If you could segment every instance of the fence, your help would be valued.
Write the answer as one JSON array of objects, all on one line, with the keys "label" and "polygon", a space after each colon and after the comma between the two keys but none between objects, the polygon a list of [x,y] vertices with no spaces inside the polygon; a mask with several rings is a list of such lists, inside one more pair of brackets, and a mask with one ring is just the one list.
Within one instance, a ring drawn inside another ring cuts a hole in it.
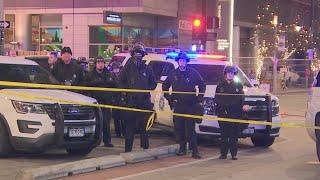
[{"label": "fence", "polygon": [[320,68],[320,60],[316,59],[279,59],[278,63],[274,63],[273,58],[271,57],[260,58],[254,57],[237,57],[239,67],[246,73],[248,77],[253,78],[254,76],[259,80],[260,84],[270,84],[271,88],[273,92],[277,92],[293,90],[302,90],[306,89],[311,86]]}]

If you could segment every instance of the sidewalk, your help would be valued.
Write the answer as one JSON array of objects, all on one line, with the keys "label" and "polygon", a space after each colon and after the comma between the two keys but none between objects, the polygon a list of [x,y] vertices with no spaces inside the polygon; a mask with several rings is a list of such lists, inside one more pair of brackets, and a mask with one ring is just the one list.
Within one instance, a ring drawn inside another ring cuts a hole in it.
[{"label": "sidewalk", "polygon": [[[303,93],[307,93],[308,91],[308,89],[304,88],[289,88],[285,90],[279,89],[278,89],[277,93],[275,93],[275,95],[283,95],[288,94]],[[273,92],[270,93],[273,93],[274,94]]]}]

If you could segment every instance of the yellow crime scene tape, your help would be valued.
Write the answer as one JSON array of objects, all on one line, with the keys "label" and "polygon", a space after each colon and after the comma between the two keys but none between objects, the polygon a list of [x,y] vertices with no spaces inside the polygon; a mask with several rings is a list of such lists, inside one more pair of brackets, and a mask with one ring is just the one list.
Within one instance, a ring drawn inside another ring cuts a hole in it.
[{"label": "yellow crime scene tape", "polygon": [[[31,88],[50,89],[70,90],[90,91],[97,91],[116,92],[136,93],[147,93],[158,92],[165,93],[184,94],[201,94],[203,95],[204,93],[191,92],[179,91],[172,91],[152,90],[133,89],[117,88],[108,88],[98,87],[78,86],[59,85],[47,84],[25,83],[19,82],[1,81],[0,82],[0,86],[16,87]],[[228,95],[228,96],[232,95],[239,96],[239,94],[216,93],[216,95]]]},{"label": "yellow crime scene tape", "polygon": [[[141,112],[152,113],[147,122],[146,130],[149,130],[155,122],[155,111],[148,110],[135,108],[126,107],[110,105],[100,104],[94,104],[56,98],[50,98],[46,96],[36,95],[30,94],[23,92],[24,93],[18,92],[9,92],[4,90],[0,92],[2,94],[19,96],[30,99],[37,99],[48,100],[58,102],[77,104],[85,106],[90,106],[95,107],[116,109],[130,111]],[[188,114],[170,113],[170,115],[189,118],[197,119],[201,119],[205,118],[205,120],[218,121],[249,124],[262,125],[275,126],[279,127],[300,128],[320,129],[320,126],[307,126],[303,123],[298,123],[282,122],[278,123],[263,121],[258,121],[242,119],[223,118],[210,116],[204,116]],[[98,88],[94,87],[74,86],[56,85],[40,84],[34,84],[24,83],[10,82],[0,81],[0,85],[5,86],[40,88],[57,89],[83,90],[91,90],[95,91],[97,88],[101,91],[105,91],[126,92],[155,92],[150,90],[125,89],[109,88]],[[227,94],[222,93],[223,96]],[[187,93],[185,92],[178,92],[181,93]],[[167,111],[162,113],[168,113]],[[234,95],[233,93],[229,95]],[[188,92],[191,93],[195,92]]]}]

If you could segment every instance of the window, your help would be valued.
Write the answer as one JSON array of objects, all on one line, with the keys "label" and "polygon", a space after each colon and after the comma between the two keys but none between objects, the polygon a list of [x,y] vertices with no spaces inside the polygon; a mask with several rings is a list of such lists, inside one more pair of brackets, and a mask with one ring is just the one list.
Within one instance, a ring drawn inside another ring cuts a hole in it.
[{"label": "window", "polygon": [[117,25],[107,25],[105,26],[93,26],[89,27],[89,41],[90,43],[103,44],[111,43],[114,44],[121,44],[122,39],[121,38],[121,26]]},{"label": "window", "polygon": [[46,71],[39,66],[33,65],[27,65],[7,64],[0,64],[0,80],[3,81],[10,81],[17,82],[32,83],[53,84],[57,84],[57,82],[53,76],[47,71]]},{"label": "window", "polygon": [[168,62],[154,61],[150,61],[150,63],[148,64],[152,69],[155,75],[156,80],[159,81],[162,76],[167,76],[171,71],[175,69],[173,64],[172,64]]},{"label": "window", "polygon": [[158,32],[158,46],[161,47],[176,47],[178,44],[178,35],[177,30],[169,29],[159,29]]},{"label": "window", "polygon": [[31,36],[32,40],[32,45],[37,48],[34,48],[38,50],[39,50],[40,36],[40,16],[38,15],[32,15],[32,38]]},{"label": "window", "polygon": [[11,42],[15,41],[14,35],[15,29],[14,24],[15,26],[15,15],[11,14],[6,14],[5,16],[5,20],[8,21],[10,21],[10,28],[8,28],[4,29],[4,44],[9,44]]},{"label": "window", "polygon": [[97,56],[102,56],[105,58],[110,58],[115,54],[119,52],[122,48],[122,43],[121,26],[117,25],[106,25],[104,26],[90,26],[89,29],[89,58],[93,58]]},{"label": "window", "polygon": [[89,56],[90,58],[94,58],[98,56],[103,56],[104,58],[108,58],[110,59],[114,55],[120,51],[122,47],[121,45],[98,45],[90,44],[89,47]]},{"label": "window", "polygon": [[40,33],[41,40],[41,44],[62,44],[62,28],[40,28],[41,35]]},{"label": "window", "polygon": [[146,28],[131,27],[125,26],[124,29],[124,44],[133,44],[137,42],[142,42],[145,46],[149,47],[153,47],[154,45],[154,34],[152,29]]}]

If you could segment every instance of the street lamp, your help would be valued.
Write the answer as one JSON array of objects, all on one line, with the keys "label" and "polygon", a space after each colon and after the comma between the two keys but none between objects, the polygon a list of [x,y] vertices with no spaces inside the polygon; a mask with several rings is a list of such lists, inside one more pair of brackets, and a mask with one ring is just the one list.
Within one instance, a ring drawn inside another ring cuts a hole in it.
[{"label": "street lamp", "polygon": [[274,16],[273,17],[272,24],[274,27],[274,49],[273,66],[273,92],[276,93],[277,91],[277,65],[278,61],[277,57],[278,47],[278,31],[277,33],[278,29],[277,27],[278,23],[278,16],[276,15]]}]

